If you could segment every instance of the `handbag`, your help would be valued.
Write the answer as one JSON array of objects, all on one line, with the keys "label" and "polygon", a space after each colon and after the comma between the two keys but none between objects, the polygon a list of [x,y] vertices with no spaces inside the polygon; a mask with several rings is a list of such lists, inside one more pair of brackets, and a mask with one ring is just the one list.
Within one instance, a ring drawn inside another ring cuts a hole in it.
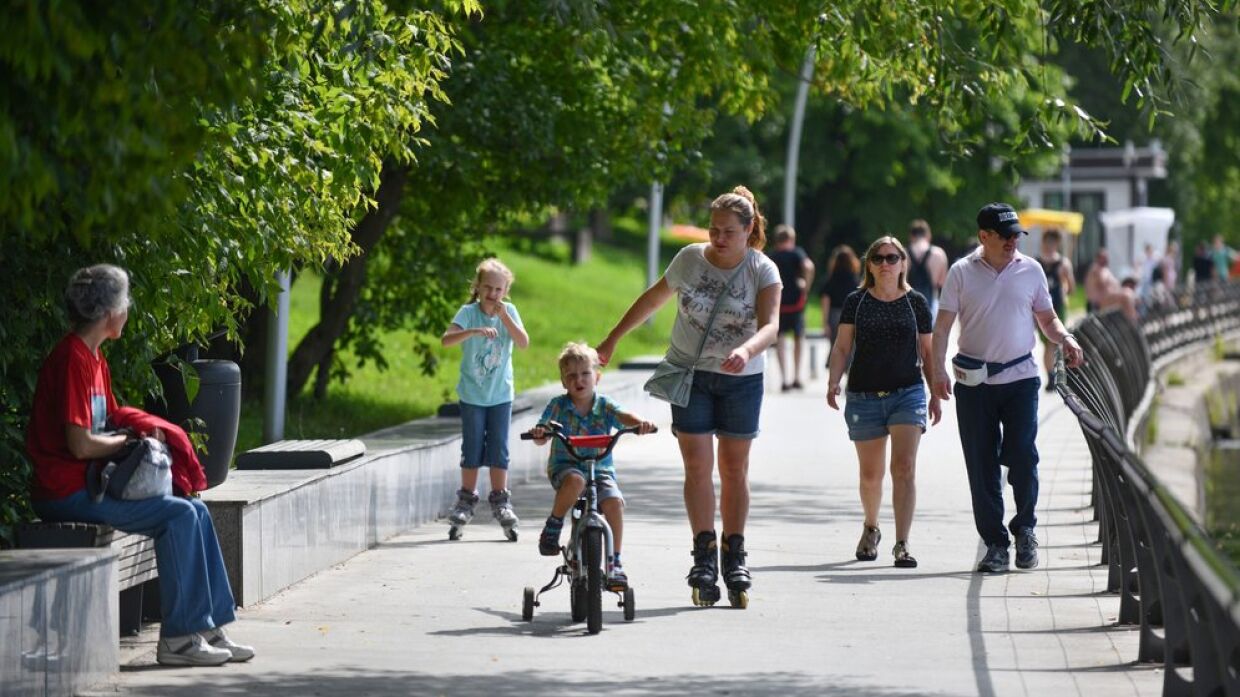
[{"label": "handbag", "polygon": [[99,503],[105,495],[121,500],[137,500],[172,495],[171,458],[165,444],[153,438],[146,437],[129,441],[116,453],[106,459],[93,461],[87,469],[88,490],[93,502]]},{"label": "handbag", "polygon": [[682,366],[664,358],[656,367],[652,375],[644,385],[644,390],[653,397],[680,407],[685,407],[689,402],[696,362],[700,357],[722,300],[748,260],[747,254],[716,299],[710,316],[703,330],[702,337],[693,360],[689,366]]}]

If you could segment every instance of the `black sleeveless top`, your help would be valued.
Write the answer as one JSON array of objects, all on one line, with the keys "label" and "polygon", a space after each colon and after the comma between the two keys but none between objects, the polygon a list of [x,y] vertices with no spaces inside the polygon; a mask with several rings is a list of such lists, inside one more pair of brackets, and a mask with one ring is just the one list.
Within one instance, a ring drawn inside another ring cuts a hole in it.
[{"label": "black sleeveless top", "polygon": [[1053,309],[1062,320],[1064,316],[1065,296],[1061,276],[1062,257],[1052,262],[1047,262],[1039,257],[1038,262],[1042,267],[1046,276]]},{"label": "black sleeveless top", "polygon": [[927,262],[934,247],[928,247],[921,258],[916,258],[910,249],[908,256],[908,269],[906,279],[910,286],[928,300],[937,297]]}]

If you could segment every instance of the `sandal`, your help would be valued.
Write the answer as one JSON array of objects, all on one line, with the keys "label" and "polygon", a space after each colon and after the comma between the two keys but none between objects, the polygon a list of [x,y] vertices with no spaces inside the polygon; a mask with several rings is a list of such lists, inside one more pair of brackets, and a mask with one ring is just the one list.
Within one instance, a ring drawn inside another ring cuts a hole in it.
[{"label": "sandal", "polygon": [[876,559],[878,555],[877,547],[881,539],[881,533],[879,528],[865,525],[856,551],[856,558],[861,561],[872,561]]},{"label": "sandal", "polygon": [[900,568],[916,568],[918,564],[917,560],[909,553],[906,541],[898,541],[894,546],[892,551],[894,559],[894,566]]}]

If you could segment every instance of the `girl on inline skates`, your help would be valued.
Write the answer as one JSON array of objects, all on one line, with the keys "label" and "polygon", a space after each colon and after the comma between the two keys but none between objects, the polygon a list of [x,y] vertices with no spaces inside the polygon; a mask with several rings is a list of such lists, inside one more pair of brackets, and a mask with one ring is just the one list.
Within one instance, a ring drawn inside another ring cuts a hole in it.
[{"label": "girl on inline skates", "polygon": [[496,258],[487,258],[478,265],[469,303],[460,308],[442,338],[442,346],[462,345],[463,353],[457,386],[462,426],[461,486],[456,503],[449,514],[450,539],[460,539],[462,528],[471,521],[478,498],[476,489],[479,468],[489,467],[491,490],[489,501],[494,517],[501,524],[508,539],[516,542],[519,520],[512,507],[507,486],[508,438],[514,389],[512,358],[513,345],[524,350],[530,342],[515,305],[504,300],[514,279],[512,272]]}]

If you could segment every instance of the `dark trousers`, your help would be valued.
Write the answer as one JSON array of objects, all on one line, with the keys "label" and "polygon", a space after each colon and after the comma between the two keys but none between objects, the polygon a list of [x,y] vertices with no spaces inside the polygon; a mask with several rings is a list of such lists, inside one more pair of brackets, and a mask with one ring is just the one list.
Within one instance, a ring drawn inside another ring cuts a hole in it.
[{"label": "dark trousers", "polygon": [[[976,529],[986,545],[1010,545],[1009,530],[1014,534],[1022,528],[1033,528],[1036,524],[1035,510],[1039,485],[1037,468],[1039,457],[1036,445],[1038,405],[1040,382],[1036,377],[1007,384],[967,386],[957,383],[954,388],[959,431],[968,474]],[[1001,465],[1008,468],[1008,482],[1012,487],[1017,510],[1006,529],[1003,522],[1004,508]]]}]

